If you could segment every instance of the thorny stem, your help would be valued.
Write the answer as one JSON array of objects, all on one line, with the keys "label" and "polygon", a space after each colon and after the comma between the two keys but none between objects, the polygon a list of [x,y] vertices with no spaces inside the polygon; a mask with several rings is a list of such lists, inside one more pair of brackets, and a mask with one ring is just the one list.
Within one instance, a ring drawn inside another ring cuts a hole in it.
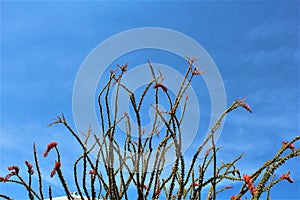
[{"label": "thorny stem", "polygon": [[35,191],[33,188],[28,187],[28,186],[24,180],[18,175],[17,177],[18,177],[20,181],[14,180],[7,180],[7,182],[15,183],[20,185],[25,186],[26,190],[29,191],[29,189],[38,200],[42,200],[39,196]]},{"label": "thorny stem", "polygon": [[42,199],[44,199],[42,185],[42,177],[39,165],[38,160],[36,149],[35,142],[33,145],[34,157],[34,159],[36,167],[36,168],[38,175],[39,191],[41,198]]},{"label": "thorny stem", "polygon": [[48,189],[49,195],[49,200],[52,200],[52,190],[50,185]]},{"label": "thorny stem", "polygon": [[11,200],[13,199],[5,195],[1,194],[0,193],[0,197],[4,199]]}]

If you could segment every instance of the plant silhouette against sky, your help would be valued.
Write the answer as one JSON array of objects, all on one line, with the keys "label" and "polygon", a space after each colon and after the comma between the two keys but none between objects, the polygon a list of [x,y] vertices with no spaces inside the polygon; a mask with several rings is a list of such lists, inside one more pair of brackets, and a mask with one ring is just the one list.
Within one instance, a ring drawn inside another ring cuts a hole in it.
[{"label": "plant silhouette against sky", "polygon": [[[188,67],[181,83],[177,94],[172,95],[163,82],[163,74],[156,70],[148,60],[148,66],[153,79],[144,87],[141,95],[137,95],[122,83],[122,78],[127,70],[128,64],[118,65],[116,69],[110,71],[108,81],[102,88],[98,96],[98,104],[101,133],[94,133],[91,126],[86,133],[77,133],[69,124],[63,114],[59,116],[49,125],[62,124],[77,141],[83,153],[74,162],[73,169],[64,168],[63,159],[60,155],[58,142],[50,142],[42,155],[46,160],[48,155],[54,153],[58,156],[53,162],[53,168],[51,172],[42,172],[39,165],[40,156],[34,143],[33,147],[34,161],[25,161],[26,168],[18,166],[9,166],[7,175],[0,177],[2,184],[14,183],[25,187],[28,192],[28,199],[52,199],[52,187],[43,183],[43,176],[58,177],[68,199],[74,199],[68,185],[74,184],[79,196],[83,199],[133,199],[128,194],[129,187],[136,187],[136,199],[218,199],[218,194],[225,190],[229,190],[234,186],[221,184],[225,181],[240,182],[240,191],[227,199],[240,199],[248,197],[255,199],[261,198],[263,193],[270,199],[272,187],[281,181],[294,182],[288,171],[280,176],[275,174],[276,170],[288,160],[300,155],[300,149],[294,146],[295,142],[299,140],[300,135],[289,141],[282,141],[282,146],[275,155],[264,163],[253,174],[244,174],[242,169],[237,168],[236,163],[242,159],[243,154],[229,162],[220,161],[217,153],[223,149],[215,144],[215,134],[225,116],[234,110],[240,107],[251,113],[251,109],[244,98],[235,100],[224,112],[210,129],[210,133],[197,148],[190,162],[186,159],[182,150],[182,139],[184,130],[180,129],[183,120],[188,100],[186,91],[193,79],[206,72],[194,65],[195,58],[187,58]],[[150,132],[146,132],[142,127],[143,116],[141,109],[148,93],[154,90],[153,102],[149,107],[155,111],[153,124]],[[119,96],[119,90],[126,90],[133,113],[131,117],[128,113],[122,113],[121,117],[117,119]],[[116,141],[116,136],[120,133],[117,127],[121,122],[126,124],[126,137],[122,142]],[[167,151],[172,151],[176,156],[170,171],[166,166],[166,155]],[[74,183],[64,178],[63,170],[72,170],[74,178]],[[114,88],[116,89],[114,107],[110,106],[109,96]],[[132,137],[133,126],[131,122],[132,117],[137,122],[137,137]],[[168,101],[168,107],[164,110],[158,106],[162,97]],[[28,178],[22,177],[20,171],[27,170]],[[164,127],[161,131],[157,130],[160,125]],[[38,180],[38,184],[31,184],[34,180]],[[1,194],[4,199],[12,198]],[[207,145],[211,148],[206,149]]]}]

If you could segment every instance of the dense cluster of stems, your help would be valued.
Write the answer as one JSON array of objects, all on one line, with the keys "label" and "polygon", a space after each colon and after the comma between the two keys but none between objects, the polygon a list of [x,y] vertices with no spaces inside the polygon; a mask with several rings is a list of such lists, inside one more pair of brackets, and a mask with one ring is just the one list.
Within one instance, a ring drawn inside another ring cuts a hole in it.
[{"label": "dense cluster of stems", "polygon": [[[275,171],[288,160],[300,155],[300,149],[294,147],[294,143],[300,139],[300,135],[288,142],[284,142],[274,157],[267,161],[251,175],[245,174],[241,175],[242,170],[237,169],[236,164],[243,156],[242,154],[232,161],[220,163],[217,154],[221,149],[215,145],[215,134],[225,116],[232,111],[241,107],[252,113],[251,109],[244,99],[237,99],[228,107],[211,128],[210,132],[195,151],[190,162],[186,159],[182,150],[182,139],[184,131],[181,125],[183,121],[188,99],[186,92],[193,78],[198,75],[204,73],[204,70],[199,70],[194,64],[194,59],[188,58],[188,67],[175,97],[169,93],[168,89],[163,83],[163,75],[155,70],[153,66],[148,61],[149,70],[152,75],[152,79],[144,88],[140,96],[137,95],[122,83],[122,78],[127,70],[127,64],[122,66],[118,65],[116,70],[111,70],[108,80],[99,93],[98,100],[101,133],[94,133],[91,128],[84,134],[76,132],[68,123],[64,115],[59,116],[49,126],[62,123],[75,139],[82,150],[82,154],[74,161],[73,172],[73,179],[78,195],[82,199],[109,199],[113,200],[124,199],[133,199],[128,195],[129,188],[136,188],[136,198],[140,200],[153,199],[217,199],[218,194],[225,190],[229,190],[233,186],[221,184],[222,180],[241,182],[241,188],[239,193],[227,198],[240,199],[248,195],[253,199],[259,199],[264,192],[269,196],[271,188],[281,181],[286,180],[292,183],[293,181],[288,172],[280,177],[275,177]],[[54,149],[57,157],[53,164],[53,170],[48,174],[42,174],[38,160],[37,148],[33,144],[34,168],[27,160],[25,163],[28,169],[28,181],[21,177],[17,166],[9,166],[10,173],[4,177],[0,177],[0,181],[4,183],[10,182],[24,186],[28,193],[28,198],[41,200],[47,198],[52,199],[52,187],[44,188],[43,176],[53,176],[57,175],[68,199],[74,199],[69,187],[71,179],[65,179],[63,173],[63,166],[57,142],[51,142],[42,156],[46,157]],[[154,118],[151,130],[147,133],[142,127],[143,115],[141,109],[150,90],[154,93],[153,104],[148,106],[155,111]],[[118,113],[119,90],[125,90],[134,114],[131,118],[128,113]],[[170,170],[166,165],[166,153],[173,150],[176,157]],[[126,128],[125,139],[121,142],[117,141],[121,131],[117,128],[120,123],[125,123]],[[161,110],[159,105],[161,97],[167,99],[168,105],[167,110]],[[115,99],[114,106],[110,106],[110,97],[114,88]],[[34,179],[38,181],[38,188],[34,189],[31,184]],[[0,194],[3,199],[11,199],[6,195]],[[135,137],[131,136],[133,131],[137,133]],[[38,178],[31,179],[36,173]],[[132,117],[137,125],[132,124]],[[164,126],[159,131],[158,126]],[[207,145],[211,147],[207,151]],[[43,193],[48,190],[47,194]]]}]

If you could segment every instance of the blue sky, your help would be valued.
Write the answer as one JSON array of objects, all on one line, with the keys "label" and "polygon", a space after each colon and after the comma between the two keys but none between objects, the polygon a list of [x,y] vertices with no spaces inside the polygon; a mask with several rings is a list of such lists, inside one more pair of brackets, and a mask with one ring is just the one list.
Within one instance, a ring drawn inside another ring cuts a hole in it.
[{"label": "blue sky", "polygon": [[[244,173],[251,173],[266,160],[271,158],[280,147],[282,140],[290,140],[300,133],[299,118],[299,67],[300,39],[299,35],[300,19],[300,4],[296,1],[263,2],[257,1],[216,1],[212,2],[204,1],[199,2],[195,1],[185,2],[176,1],[154,2],[147,1],[143,2],[131,1],[118,2],[42,1],[1,1],[1,85],[0,176],[7,174],[7,166],[12,165],[24,166],[24,160],[32,161],[32,143],[36,142],[40,156],[50,141],[57,141],[64,157],[69,158],[64,162],[65,169],[72,166],[71,161],[80,150],[73,147],[76,141],[70,140],[65,129],[60,126],[47,127],[54,117],[63,112],[72,125],[72,90],[78,69],[85,58],[100,42],[117,33],[134,28],[151,26],[169,28],[183,33],[194,39],[204,47],[217,65],[224,82],[228,105],[237,98],[245,96],[254,113],[250,114],[241,109],[227,116],[222,135],[218,141],[218,145],[226,147],[221,151],[221,158],[228,161],[244,152],[246,157],[238,163]],[[272,199],[300,199],[300,161],[297,157],[278,170],[278,175],[290,170],[295,181],[294,185],[283,181],[273,191]],[[0,184],[0,193],[12,194],[17,199],[26,199],[24,192],[8,184]],[[53,160],[40,157],[42,170],[51,172]],[[153,55],[152,61],[173,65],[173,62],[164,57]],[[207,93],[202,95],[204,114],[209,104],[209,97]],[[57,180],[46,177],[46,183],[51,183],[58,187]],[[225,193],[222,198],[226,199],[234,193],[234,189]],[[134,62],[134,54],[128,57],[132,65],[144,61]],[[66,177],[71,176],[71,172],[66,171]],[[196,140],[191,147],[198,145]],[[58,190],[57,196],[63,194]]]}]

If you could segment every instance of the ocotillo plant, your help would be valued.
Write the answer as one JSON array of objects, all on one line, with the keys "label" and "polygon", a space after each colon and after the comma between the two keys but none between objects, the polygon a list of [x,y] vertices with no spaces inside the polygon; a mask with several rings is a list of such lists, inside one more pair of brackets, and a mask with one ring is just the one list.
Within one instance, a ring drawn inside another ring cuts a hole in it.
[{"label": "ocotillo plant", "polygon": [[[288,142],[282,142],[282,146],[274,156],[274,157],[267,161],[251,175],[241,175],[242,169],[237,169],[236,164],[244,155],[239,156],[231,162],[219,163],[218,152],[222,149],[217,147],[215,141],[215,134],[225,116],[232,111],[240,107],[251,113],[252,111],[249,105],[245,103],[245,99],[237,99],[229,106],[210,129],[210,133],[197,148],[193,155],[191,161],[187,161],[182,151],[182,123],[188,99],[186,91],[194,77],[205,72],[194,66],[194,59],[188,58],[188,66],[182,82],[177,93],[173,98],[168,89],[163,83],[163,77],[161,73],[156,74],[153,66],[148,62],[149,70],[152,75],[152,80],[143,88],[143,92],[138,96],[122,83],[122,78],[127,69],[127,64],[110,71],[108,80],[99,93],[98,100],[100,127],[101,133],[94,133],[91,128],[85,133],[77,133],[69,124],[63,114],[59,116],[49,125],[62,124],[77,141],[83,153],[74,162],[73,171],[74,181],[80,199],[132,199],[128,193],[129,187],[136,187],[137,199],[217,199],[218,194],[225,190],[229,190],[232,186],[224,186],[219,183],[223,181],[241,181],[241,188],[239,193],[227,198],[236,199],[241,199],[247,194],[251,194],[251,199],[259,199],[263,193],[267,193],[267,197],[270,197],[271,188],[281,181],[286,180],[290,183],[294,183],[288,172],[277,178],[274,172],[288,160],[300,154],[300,149],[295,147],[294,143],[300,139],[300,135]],[[33,144],[34,166],[25,160],[28,174],[28,182],[20,175],[18,166],[8,166],[9,173],[0,179],[3,184],[14,183],[25,187],[28,192],[28,199],[52,199],[52,187],[48,185],[48,191],[45,195],[43,176],[49,176],[49,173],[41,172],[37,150]],[[54,150],[57,156],[53,169],[50,173],[51,178],[57,174],[68,199],[74,199],[68,185],[69,180],[64,179],[59,148],[57,142],[50,142],[42,156],[45,157]],[[137,140],[132,137],[132,120],[128,113],[124,113],[118,118],[119,90],[126,90],[134,115],[134,119],[137,123]],[[149,107],[155,111],[153,123],[149,132],[142,129],[143,116],[141,109],[146,97],[150,90],[154,90],[154,102]],[[167,151],[174,151],[176,158],[172,164],[172,170],[166,169],[166,155]],[[126,137],[122,143],[116,140],[120,130],[116,127],[121,123],[125,123],[126,127],[125,133]],[[168,101],[168,109],[162,110],[158,105],[163,97]],[[114,87],[116,91],[114,107],[110,105],[109,98]],[[37,174],[38,188],[33,188],[32,179]],[[3,199],[11,199],[7,195],[1,194]],[[162,131],[158,131],[158,126],[163,126]],[[183,105],[180,112],[179,107],[183,100]],[[209,150],[204,148],[209,145]],[[204,157],[199,156],[204,152]]]}]

